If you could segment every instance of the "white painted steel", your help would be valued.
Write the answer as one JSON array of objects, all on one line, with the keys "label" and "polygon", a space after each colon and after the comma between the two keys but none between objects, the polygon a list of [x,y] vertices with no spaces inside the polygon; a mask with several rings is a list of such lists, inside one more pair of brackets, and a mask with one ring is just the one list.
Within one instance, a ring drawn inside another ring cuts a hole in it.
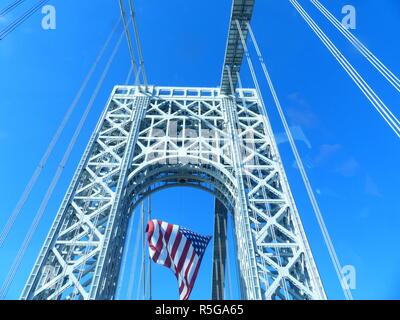
[{"label": "white painted steel", "polygon": [[322,286],[318,277],[313,274],[313,258],[307,250],[308,246],[302,232],[300,218],[291,195],[268,120],[263,114],[259,97],[254,89],[238,89],[235,97],[223,95],[215,88],[194,88],[148,87],[147,93],[135,86],[116,86],[113,92],[86,149],[21,297],[25,299],[114,299],[130,215],[138,204],[149,195],[165,188],[189,186],[210,192],[222,202],[233,216],[242,299],[324,299],[319,290]]}]

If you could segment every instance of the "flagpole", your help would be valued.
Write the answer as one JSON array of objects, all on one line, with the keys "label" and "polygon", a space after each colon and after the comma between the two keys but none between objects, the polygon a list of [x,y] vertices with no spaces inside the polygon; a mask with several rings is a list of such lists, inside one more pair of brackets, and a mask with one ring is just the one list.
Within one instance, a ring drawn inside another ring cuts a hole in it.
[{"label": "flagpole", "polygon": [[142,236],[143,234],[142,241],[142,266],[144,274],[143,277],[143,299],[147,298],[146,297],[146,268],[145,249],[145,201],[143,198],[142,205]]},{"label": "flagpole", "polygon": [[[148,257],[149,261],[149,300],[152,300],[152,275],[151,271],[152,271],[151,265],[150,256]],[[152,212],[151,201],[151,195],[149,195],[148,200],[148,221],[152,220],[151,219]]]}]

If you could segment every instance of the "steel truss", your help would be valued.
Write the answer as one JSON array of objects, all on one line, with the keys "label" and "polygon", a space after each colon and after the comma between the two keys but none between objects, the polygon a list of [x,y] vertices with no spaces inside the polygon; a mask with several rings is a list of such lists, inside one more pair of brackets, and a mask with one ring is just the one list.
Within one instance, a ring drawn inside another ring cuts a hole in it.
[{"label": "steel truss", "polygon": [[183,88],[149,87],[146,93],[137,86],[118,86],[114,89],[87,147],[22,294],[21,299],[114,299],[129,220],[136,206],[147,196],[162,189],[183,186],[190,186],[211,192],[233,216],[240,279],[241,297],[245,299],[322,299],[326,298],[285,174],[268,119],[262,116],[260,101],[254,89],[237,90],[236,97],[224,95],[216,88]]}]

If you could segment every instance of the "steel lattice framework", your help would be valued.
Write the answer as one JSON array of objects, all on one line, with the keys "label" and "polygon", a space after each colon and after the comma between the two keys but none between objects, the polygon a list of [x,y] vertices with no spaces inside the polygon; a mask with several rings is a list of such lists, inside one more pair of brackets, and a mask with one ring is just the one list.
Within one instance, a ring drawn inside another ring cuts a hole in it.
[{"label": "steel lattice framework", "polygon": [[114,299],[129,220],[136,206],[147,196],[164,188],[190,186],[207,191],[214,195],[233,217],[240,278],[241,298],[246,299],[322,299],[326,298],[285,174],[269,121],[261,111],[262,106],[255,90],[249,89],[238,89],[235,96],[222,94],[217,88],[183,88],[149,87],[146,93],[137,86],[116,86],[112,93],[81,160],[50,231],[22,294],[22,299]]}]

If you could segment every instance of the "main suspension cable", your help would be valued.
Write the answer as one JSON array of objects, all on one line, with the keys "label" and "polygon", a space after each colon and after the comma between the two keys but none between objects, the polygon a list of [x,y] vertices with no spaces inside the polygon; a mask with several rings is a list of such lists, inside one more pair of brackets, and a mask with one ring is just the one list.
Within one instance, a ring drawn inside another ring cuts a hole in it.
[{"label": "main suspension cable", "polygon": [[400,92],[400,79],[375,56],[365,45],[346,28],[334,16],[317,0],[310,0],[322,14],[335,26],[338,31],[343,34],[359,52],[379,71],[396,90]]},{"label": "main suspension cable", "polygon": [[124,0],[119,0],[119,4],[121,13],[121,16],[123,20],[125,31],[126,36],[128,44],[130,54],[132,65],[134,69],[135,74],[137,74],[138,70],[137,69],[137,64],[135,58],[135,56],[132,43],[130,34],[129,30],[129,26],[130,22],[127,21],[127,18],[125,8],[123,1]]},{"label": "main suspension cable", "polygon": [[26,0],[15,0],[15,1],[11,3],[5,7],[1,10],[0,11],[0,17],[4,16],[11,11],[17,7],[23,2]]},{"label": "main suspension cable", "polygon": [[42,6],[50,0],[41,0],[36,4],[28,10],[21,16],[8,25],[0,31],[0,40],[2,40],[12,32],[20,25],[36,12]]},{"label": "main suspension cable", "polygon": [[400,138],[400,122],[397,118],[383,102],[375,92],[364,79],[350,63],[314,21],[303,9],[296,0],[290,0],[290,1],[303,18],[332,54],[341,65],[367,98],[382,117],[391,128],[396,135]]},{"label": "main suspension cable", "polygon": [[121,18],[119,18],[105,42],[91,68],[85,78],[80,88],[68,109],[61,123],[51,141],[23,192],[17,204],[3,229],[0,234],[0,248],[8,236],[14,224],[38,179],[40,176],[43,169],[46,165],[49,157],[56,145],[64,129],[76,107],[81,98],[83,93],[92,77],[96,69],[116,31],[121,21]]}]

